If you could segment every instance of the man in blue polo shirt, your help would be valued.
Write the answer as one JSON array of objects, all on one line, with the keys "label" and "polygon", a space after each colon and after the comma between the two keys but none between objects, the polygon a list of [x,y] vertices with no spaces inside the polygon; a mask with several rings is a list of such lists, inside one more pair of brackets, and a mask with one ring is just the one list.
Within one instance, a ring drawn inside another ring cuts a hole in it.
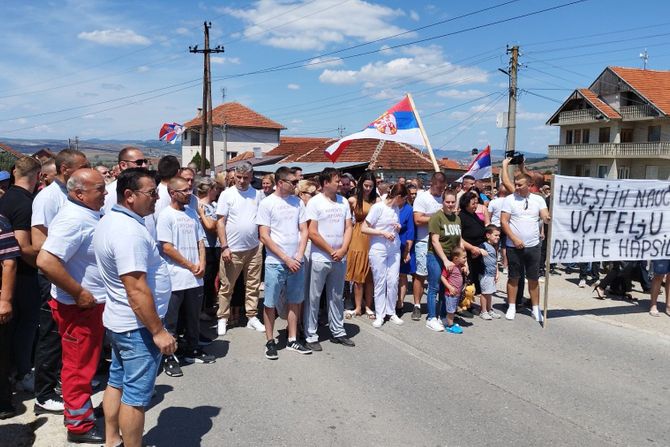
[{"label": "man in blue polo shirt", "polygon": [[110,368],[108,383],[103,399],[106,441],[108,445],[117,445],[121,443],[120,433],[123,433],[123,446],[140,446],[142,442],[145,407],[150,403],[162,355],[173,355],[176,349],[176,341],[164,327],[162,320],[166,313],[171,294],[170,279],[167,265],[160,255],[157,244],[145,226],[144,217],[153,213],[158,196],[155,180],[146,170],[133,167],[121,173],[117,181],[117,203],[108,214],[102,218],[94,235],[93,244],[97,263],[107,296],[102,324],[107,328],[112,347],[112,364]]}]

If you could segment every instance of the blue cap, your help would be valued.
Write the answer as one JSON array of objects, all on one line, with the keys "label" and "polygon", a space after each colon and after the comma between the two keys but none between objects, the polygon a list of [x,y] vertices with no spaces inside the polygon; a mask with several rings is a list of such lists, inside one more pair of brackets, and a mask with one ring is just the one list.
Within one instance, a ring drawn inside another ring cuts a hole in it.
[{"label": "blue cap", "polygon": [[0,171],[0,181],[10,180],[10,173],[7,171]]}]

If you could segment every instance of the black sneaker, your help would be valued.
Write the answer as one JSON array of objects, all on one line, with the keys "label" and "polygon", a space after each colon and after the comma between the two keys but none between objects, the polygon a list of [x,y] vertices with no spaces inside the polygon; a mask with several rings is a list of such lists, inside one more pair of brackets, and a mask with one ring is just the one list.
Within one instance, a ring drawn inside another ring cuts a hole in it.
[{"label": "black sneaker", "polygon": [[320,343],[317,341],[315,342],[306,342],[305,345],[307,348],[313,351],[322,351],[322,347]]},{"label": "black sneaker", "polygon": [[168,356],[170,357],[165,357],[163,365],[163,369],[166,375],[173,377],[182,377],[183,373],[178,361],[175,356]]},{"label": "black sneaker", "polygon": [[84,433],[78,434],[68,431],[67,436],[67,441],[71,443],[80,443],[97,444],[101,444],[105,443],[105,433],[97,428],[98,427],[94,427],[88,431]]},{"label": "black sneaker", "polygon": [[421,311],[419,306],[414,306],[414,308],[412,312],[411,319],[415,321],[420,321],[421,319]]},{"label": "black sneaker", "polygon": [[356,345],[355,344],[352,340],[345,336],[341,336],[339,337],[332,337],[331,340],[332,343],[339,344],[349,347],[353,347]]},{"label": "black sneaker", "polygon": [[288,350],[294,351],[300,354],[312,354],[312,350],[307,348],[298,341],[294,339],[294,341],[288,343],[286,347],[287,351]]},{"label": "black sneaker", "polygon": [[207,364],[214,363],[217,359],[212,355],[208,354],[202,350],[198,348],[185,354],[183,357],[184,361],[188,363],[198,363]]},{"label": "black sneaker", "polygon": [[278,359],[278,356],[276,344],[274,340],[271,340],[267,341],[266,346],[265,355],[267,359],[274,360]]}]

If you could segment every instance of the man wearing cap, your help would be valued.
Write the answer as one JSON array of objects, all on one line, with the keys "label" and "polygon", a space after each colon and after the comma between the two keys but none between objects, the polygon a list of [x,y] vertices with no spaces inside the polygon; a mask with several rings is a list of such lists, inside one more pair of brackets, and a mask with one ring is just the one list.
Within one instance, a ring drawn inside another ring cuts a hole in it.
[{"label": "man wearing cap", "polygon": [[106,190],[104,177],[95,169],[79,169],[67,181],[68,201],[49,225],[49,234],[37,258],[37,265],[52,283],[51,293],[53,298],[49,302],[62,339],[62,369],[61,376],[64,405],[64,423],[67,429],[68,442],[85,443],[104,443],[104,435],[95,426],[94,409],[91,400],[92,390],[91,383],[96,371],[101,351],[104,332],[102,320],[105,298],[105,292],[97,265],[92,245],[93,234],[100,219],[100,210],[104,204]]}]

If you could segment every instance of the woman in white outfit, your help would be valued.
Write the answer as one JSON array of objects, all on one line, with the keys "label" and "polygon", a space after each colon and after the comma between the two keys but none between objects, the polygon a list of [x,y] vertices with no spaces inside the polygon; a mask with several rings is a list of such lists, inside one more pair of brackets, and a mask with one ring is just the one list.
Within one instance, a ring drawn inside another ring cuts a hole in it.
[{"label": "woman in white outfit", "polygon": [[387,315],[394,324],[402,324],[403,320],[398,317],[395,312],[395,305],[397,300],[400,260],[400,241],[398,235],[400,228],[399,217],[400,209],[404,204],[408,194],[405,185],[395,184],[384,200],[373,205],[363,223],[361,232],[370,236],[369,260],[374,284],[374,298],[376,318],[372,325],[377,328],[381,327]]}]

